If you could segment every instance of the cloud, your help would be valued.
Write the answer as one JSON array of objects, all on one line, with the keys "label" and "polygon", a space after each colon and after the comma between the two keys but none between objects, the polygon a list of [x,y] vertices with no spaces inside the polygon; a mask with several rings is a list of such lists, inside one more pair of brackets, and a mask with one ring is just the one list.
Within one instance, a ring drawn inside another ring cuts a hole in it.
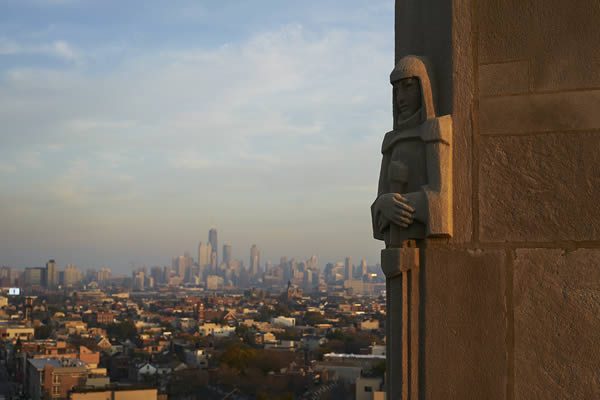
[{"label": "cloud", "polygon": [[65,41],[60,40],[54,42],[50,45],[43,48],[49,53],[58,56],[66,60],[73,61],[77,61],[79,58],[79,56],[75,50]]},{"label": "cloud", "polygon": [[25,3],[26,3],[38,6],[65,6],[74,4],[78,4],[82,2],[82,0],[19,0],[20,2]]},{"label": "cloud", "polygon": [[25,44],[4,38],[0,38],[0,56],[31,55],[42,55],[57,58],[71,62],[78,62],[81,58],[80,54],[67,42],[63,40],[57,40],[52,42],[40,44]]},{"label": "cloud", "polygon": [[51,185],[47,186],[48,192],[58,201],[69,207],[87,208],[91,210],[99,205],[103,208],[111,209],[110,205],[118,205],[132,201],[136,194],[133,182],[133,177],[122,171],[117,171],[104,167],[98,167],[97,163],[81,159],[75,159],[68,162],[68,167],[65,172],[52,181]]},{"label": "cloud", "polygon": [[12,173],[16,171],[16,167],[14,165],[10,165],[5,163],[0,163],[0,174],[8,174]]},{"label": "cloud", "polygon": [[[93,220],[98,234],[115,239],[134,226],[143,231],[136,240],[158,241],[151,233],[178,226],[174,233],[162,239],[172,246],[193,237],[195,242],[202,222],[215,217],[224,229],[241,231],[230,239],[242,242],[252,234],[270,252],[293,250],[268,233],[285,229],[309,232],[296,245],[325,257],[346,247],[377,246],[370,238],[367,210],[377,187],[380,140],[390,124],[390,93],[387,78],[393,62],[391,32],[333,29],[317,33],[295,23],[273,31],[258,33],[241,42],[229,42],[213,48],[189,47],[166,51],[151,51],[128,58],[126,51],[116,68],[99,72],[86,69],[89,65],[50,70],[30,67],[10,68],[0,78],[0,118],[5,126],[0,137],[6,145],[0,153],[8,156],[34,147],[45,176],[36,191],[68,216],[77,209],[77,218]],[[66,41],[36,48],[66,60],[74,60],[81,56]],[[8,54],[22,54],[26,48],[7,42],[0,46]],[[1,184],[9,190],[20,191],[22,184],[4,177]],[[331,232],[335,223],[344,228],[338,233]],[[107,220],[115,226],[105,231]]]}]

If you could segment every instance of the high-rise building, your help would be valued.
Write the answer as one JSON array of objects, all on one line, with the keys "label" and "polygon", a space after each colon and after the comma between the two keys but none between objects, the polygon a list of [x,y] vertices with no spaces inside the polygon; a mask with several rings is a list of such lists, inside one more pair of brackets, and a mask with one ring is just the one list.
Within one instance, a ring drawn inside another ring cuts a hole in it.
[{"label": "high-rise building", "polygon": [[100,269],[101,270],[97,272],[97,282],[100,283],[104,283],[110,280],[112,276],[112,272],[111,269],[105,267]]},{"label": "high-rise building", "polygon": [[42,286],[45,273],[45,268],[40,268],[34,267],[36,268],[26,268],[24,272],[24,284],[27,286]]},{"label": "high-rise building", "polygon": [[11,268],[6,266],[4,266],[0,268],[0,287],[5,287],[12,286],[11,276],[11,272],[12,272]]},{"label": "high-rise building", "polygon": [[177,272],[177,275],[182,279],[186,279],[189,275],[189,271],[193,263],[193,260],[187,252],[182,256],[175,257],[174,261],[174,267]]},{"label": "high-rise building", "polygon": [[[214,263],[215,264],[211,265],[214,270],[217,266],[218,264],[218,245],[217,230],[214,228],[210,228],[209,233],[208,242],[210,243],[212,250],[212,252],[216,254],[214,258]],[[212,255],[211,257],[211,261],[213,259]]]},{"label": "high-rise building", "polygon": [[350,256],[345,258],[344,269],[344,279],[347,280],[352,280],[353,278],[353,267]]},{"label": "high-rise building", "polygon": [[222,254],[223,260],[221,261],[227,265],[229,265],[232,259],[232,246],[229,244],[224,244],[223,247],[223,256]]},{"label": "high-rise building", "polygon": [[217,270],[217,253],[216,251],[212,251],[211,254],[211,260],[210,264],[211,268],[211,272],[216,272]]},{"label": "high-rise building", "polygon": [[72,264],[68,264],[65,268],[63,275],[63,285],[66,287],[71,287],[75,286],[82,281],[82,275],[80,271],[76,266]]},{"label": "high-rise building", "polygon": [[221,290],[224,284],[224,281],[222,277],[215,275],[209,275],[207,278],[207,284],[206,286],[208,290]]},{"label": "high-rise building", "polygon": [[265,263],[265,267],[264,269],[265,273],[271,273],[272,269],[273,269],[273,265],[271,261],[270,260]]},{"label": "high-rise building", "polygon": [[133,282],[132,280],[133,288],[133,289],[139,291],[143,291],[145,288],[145,273],[142,271],[133,271],[132,274]]},{"label": "high-rise building", "polygon": [[46,277],[46,287],[49,288],[55,288],[57,285],[57,280],[56,265],[55,260],[51,259],[46,264],[46,269],[45,273]]},{"label": "high-rise building", "polygon": [[206,243],[200,242],[198,246],[198,264],[202,271],[206,268],[206,266],[210,265],[211,255],[212,251],[212,247],[210,243]]},{"label": "high-rise building", "polygon": [[253,244],[250,250],[250,259],[249,270],[250,276],[254,277],[255,276],[259,274],[260,264],[260,252],[258,248],[255,244]]},{"label": "high-rise building", "polygon": [[361,273],[361,277],[363,277],[368,274],[367,262],[364,258],[361,260],[360,269]]},{"label": "high-rise building", "polygon": [[312,255],[306,262],[306,266],[311,269],[317,269],[318,267],[318,259],[316,255]]},{"label": "high-rise building", "polygon": [[152,277],[155,284],[161,284],[166,283],[166,281],[164,277],[163,269],[161,267],[157,266],[153,266],[150,270],[150,276]]},{"label": "high-rise building", "polygon": [[332,283],[335,282],[335,265],[332,263],[327,263],[325,266],[324,271],[323,271],[325,279],[328,283]]}]

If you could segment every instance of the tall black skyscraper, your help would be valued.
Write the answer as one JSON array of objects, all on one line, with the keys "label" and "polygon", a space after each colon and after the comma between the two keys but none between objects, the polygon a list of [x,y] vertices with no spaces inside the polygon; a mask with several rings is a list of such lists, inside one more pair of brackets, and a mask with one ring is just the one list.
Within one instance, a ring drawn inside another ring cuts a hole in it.
[{"label": "tall black skyscraper", "polygon": [[218,247],[217,230],[214,228],[210,228],[209,233],[208,241],[211,245],[212,251],[216,255],[211,257],[211,260],[214,259],[214,264],[216,264],[211,266],[215,269],[218,265]]}]

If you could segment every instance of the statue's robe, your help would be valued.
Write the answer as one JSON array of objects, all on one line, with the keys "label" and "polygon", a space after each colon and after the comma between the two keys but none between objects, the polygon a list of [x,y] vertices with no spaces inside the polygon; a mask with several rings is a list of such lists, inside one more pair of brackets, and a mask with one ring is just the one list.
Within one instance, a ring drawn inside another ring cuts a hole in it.
[{"label": "statue's robe", "polygon": [[378,225],[380,214],[376,206],[377,198],[371,207],[374,237],[385,242],[387,247],[400,247],[403,241],[423,239],[427,237],[448,236],[452,231],[452,212],[449,199],[451,195],[451,171],[447,171],[451,167],[452,121],[450,116],[442,116],[428,119],[416,128],[389,131],[385,136],[382,147],[383,156],[378,189],[378,197],[387,193],[399,193],[409,199],[411,207],[415,208],[414,222],[406,228],[399,227],[392,223],[381,232]]}]

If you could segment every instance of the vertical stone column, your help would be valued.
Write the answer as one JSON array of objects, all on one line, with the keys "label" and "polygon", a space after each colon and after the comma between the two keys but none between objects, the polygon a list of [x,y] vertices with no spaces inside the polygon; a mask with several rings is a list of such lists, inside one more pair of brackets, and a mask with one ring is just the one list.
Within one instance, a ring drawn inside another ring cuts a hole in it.
[{"label": "vertical stone column", "polygon": [[419,327],[420,309],[420,280],[419,249],[414,241],[405,241],[401,248],[390,248],[382,250],[381,254],[382,268],[386,278],[387,300],[387,338],[386,349],[388,364],[387,372],[388,376],[386,390],[389,399],[415,400],[419,398],[419,344],[420,332]]},{"label": "vertical stone column", "polygon": [[[438,95],[436,103],[437,115],[451,115],[453,126],[453,232],[451,238],[430,237],[419,243],[419,323],[411,326],[411,277],[403,262],[402,248],[390,248],[382,251],[382,265],[388,279],[388,355],[388,400],[406,399],[417,388],[414,399],[484,399],[488,400],[583,399],[600,398],[600,334],[600,297],[597,292],[600,280],[600,157],[600,68],[600,8],[597,0],[396,0],[396,61],[410,54],[427,57],[432,63]],[[415,339],[421,355],[411,364]],[[416,325],[419,334],[411,336]]]}]

